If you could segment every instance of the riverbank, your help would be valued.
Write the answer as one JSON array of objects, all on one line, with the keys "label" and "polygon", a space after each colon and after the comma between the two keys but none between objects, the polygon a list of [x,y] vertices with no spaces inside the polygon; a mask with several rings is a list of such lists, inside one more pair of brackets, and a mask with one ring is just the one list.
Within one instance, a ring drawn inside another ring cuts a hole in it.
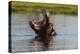
[{"label": "riverbank", "polygon": [[36,12],[34,11],[38,12],[36,11],[41,11],[41,9],[46,8],[49,12],[51,14],[63,14],[74,15],[78,15],[78,6],[76,5],[62,4],[54,4],[50,3],[52,4],[48,3],[38,3],[40,2],[37,3],[33,2],[35,3],[31,2],[21,2],[17,1],[19,2],[15,1],[17,2],[13,1],[11,4],[12,13],[13,12],[17,12],[15,13],[19,12],[17,13],[23,13]]}]

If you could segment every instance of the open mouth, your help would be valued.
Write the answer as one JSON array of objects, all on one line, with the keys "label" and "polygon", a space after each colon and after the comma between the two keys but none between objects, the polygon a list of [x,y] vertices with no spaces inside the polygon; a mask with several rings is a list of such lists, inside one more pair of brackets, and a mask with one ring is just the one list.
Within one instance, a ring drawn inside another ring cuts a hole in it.
[{"label": "open mouth", "polygon": [[32,23],[33,25],[39,27],[37,26],[42,26],[46,24],[46,19],[44,18],[37,20],[32,20]]},{"label": "open mouth", "polygon": [[41,26],[40,22],[35,20],[34,21],[33,19],[32,24],[36,30],[40,30]]},{"label": "open mouth", "polygon": [[32,20],[32,24],[36,27],[40,26],[40,23],[34,20],[33,22]]}]

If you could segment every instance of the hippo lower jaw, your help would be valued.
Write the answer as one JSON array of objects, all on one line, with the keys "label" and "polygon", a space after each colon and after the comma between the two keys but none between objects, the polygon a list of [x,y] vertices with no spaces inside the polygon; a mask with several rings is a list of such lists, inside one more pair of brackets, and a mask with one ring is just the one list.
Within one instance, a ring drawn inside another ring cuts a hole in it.
[{"label": "hippo lower jaw", "polygon": [[44,21],[44,17],[41,21],[32,20],[31,23],[34,28],[34,29],[39,30],[41,30],[42,26],[46,24],[45,22],[47,21]]},{"label": "hippo lower jaw", "polygon": [[36,23],[33,21],[32,20],[32,24],[36,30],[40,30],[40,25],[37,21]]}]

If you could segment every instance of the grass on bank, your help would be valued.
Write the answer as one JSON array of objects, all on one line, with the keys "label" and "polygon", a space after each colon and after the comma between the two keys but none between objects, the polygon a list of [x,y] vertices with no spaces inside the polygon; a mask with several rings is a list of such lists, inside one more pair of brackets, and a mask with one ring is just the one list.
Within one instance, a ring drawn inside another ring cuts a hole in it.
[{"label": "grass on bank", "polygon": [[32,12],[39,11],[42,9],[46,8],[51,14],[65,14],[78,15],[78,5],[74,5],[66,4],[59,4],[45,3],[40,3],[26,2],[22,2],[16,1],[12,1],[11,4],[12,12],[16,12],[17,14],[17,12],[24,13]]}]

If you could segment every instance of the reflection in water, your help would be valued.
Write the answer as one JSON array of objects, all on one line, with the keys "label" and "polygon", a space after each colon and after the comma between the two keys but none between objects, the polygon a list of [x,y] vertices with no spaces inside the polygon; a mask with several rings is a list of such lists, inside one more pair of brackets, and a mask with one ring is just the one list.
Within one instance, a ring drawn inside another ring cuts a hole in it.
[{"label": "reflection in water", "polygon": [[28,43],[33,45],[32,50],[33,51],[45,51],[50,49],[53,45],[53,41],[54,37],[50,42],[50,45],[48,47],[44,47],[46,46],[42,44],[44,43],[39,40],[35,40],[37,39],[33,38],[29,40],[31,41]]},{"label": "reflection in water", "polygon": [[[11,18],[12,22],[11,21],[12,27],[11,26],[12,31],[11,35],[13,36],[11,36],[12,40],[12,52],[30,52],[37,51],[41,51],[45,50],[45,47],[44,47],[42,42],[34,40],[33,40],[36,34],[34,32],[30,27],[28,22],[33,18],[35,18],[35,16],[34,15],[30,16],[30,14],[25,14],[27,15],[23,14],[19,14],[13,13],[11,17],[12,19]],[[77,49],[78,48],[77,44],[78,46],[78,39],[77,41],[78,37],[78,34],[77,36],[78,31],[77,26],[78,26],[77,19],[78,19],[77,16],[73,16],[67,15],[69,16],[65,15],[52,15],[51,14],[50,19],[53,24],[53,26],[57,33],[57,36],[54,38],[53,36],[53,40],[50,42],[49,49],[47,49],[48,51],[53,50],[58,50],[73,49]]]},{"label": "reflection in water", "polygon": [[[32,41],[35,51],[41,51],[39,50],[44,51],[49,50],[49,48],[51,45],[53,41],[53,39],[51,40],[48,46],[44,45],[44,42],[40,41],[39,39],[37,40],[34,38]],[[40,48],[41,48],[41,49],[40,50]]]}]

